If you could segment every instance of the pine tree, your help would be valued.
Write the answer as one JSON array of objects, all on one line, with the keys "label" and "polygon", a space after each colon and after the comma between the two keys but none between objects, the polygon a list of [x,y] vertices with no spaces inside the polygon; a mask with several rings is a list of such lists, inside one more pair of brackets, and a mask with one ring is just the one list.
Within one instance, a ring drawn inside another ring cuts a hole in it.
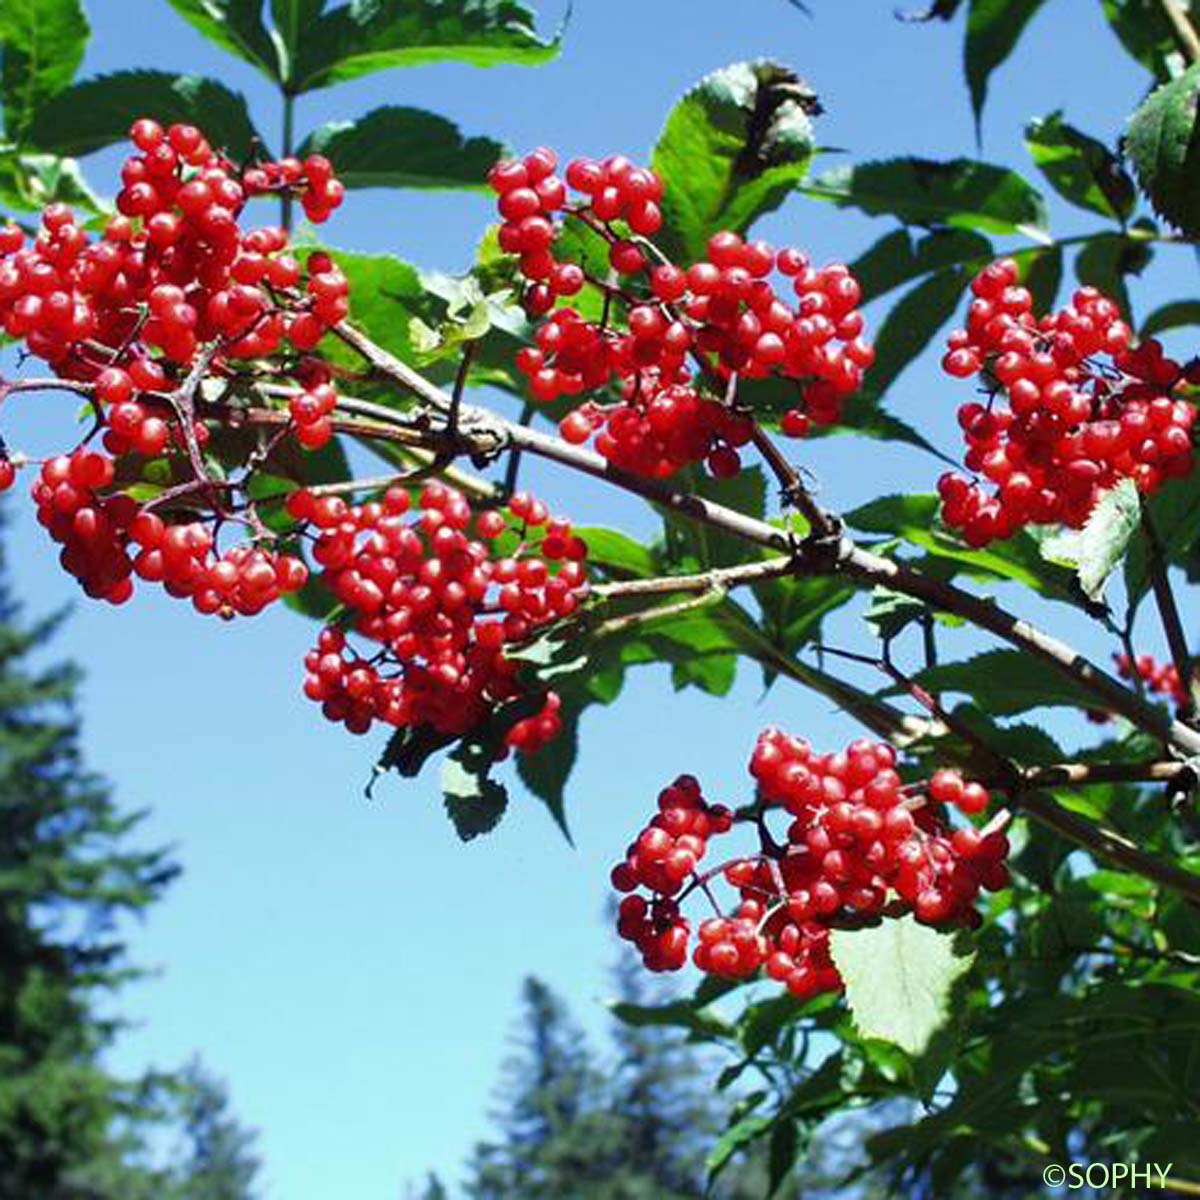
[{"label": "pine tree", "polygon": [[[254,1170],[244,1139],[209,1085],[194,1073],[123,1081],[110,1076],[99,1060],[120,1026],[97,1015],[98,996],[116,990],[136,973],[127,962],[118,922],[153,905],[178,870],[162,851],[137,849],[132,844],[142,814],[120,813],[107,786],[83,764],[76,700],[79,674],[72,665],[36,666],[36,660],[56,631],[61,617],[26,624],[9,591],[0,554],[0,1200],[246,1200]],[[197,1153],[162,1170],[147,1165],[146,1142],[150,1129],[179,1116]],[[164,1114],[159,1097],[193,1095],[193,1107]],[[229,1187],[205,1188],[220,1159]]]}]

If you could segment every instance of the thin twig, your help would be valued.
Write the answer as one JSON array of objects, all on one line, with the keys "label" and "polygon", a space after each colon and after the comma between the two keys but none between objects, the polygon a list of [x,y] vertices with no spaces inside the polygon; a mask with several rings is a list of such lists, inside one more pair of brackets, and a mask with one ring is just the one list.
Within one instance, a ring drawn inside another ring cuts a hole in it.
[{"label": "thin twig", "polygon": [[[1198,683],[1193,673],[1192,661],[1181,619],[1169,579],[1166,557],[1163,546],[1148,510],[1144,505],[1141,516],[1143,529],[1148,543],[1148,571],[1153,592],[1169,650],[1185,696],[1180,712],[1185,719],[1196,712]],[[1131,662],[1131,671],[1137,672]]]},{"label": "thin twig", "polygon": [[1191,64],[1200,63],[1200,37],[1178,0],[1159,0],[1160,6],[1172,28],[1173,33],[1181,51]]}]

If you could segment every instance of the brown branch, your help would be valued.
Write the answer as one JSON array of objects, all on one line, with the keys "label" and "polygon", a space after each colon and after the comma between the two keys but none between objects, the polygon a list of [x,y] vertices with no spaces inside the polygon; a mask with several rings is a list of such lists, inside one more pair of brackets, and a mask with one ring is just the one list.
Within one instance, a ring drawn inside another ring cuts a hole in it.
[{"label": "brown branch", "polygon": [[1160,6],[1172,28],[1173,33],[1181,51],[1191,64],[1200,63],[1200,37],[1183,7],[1175,0],[1159,0]]},{"label": "brown branch", "polygon": [[[1191,656],[1178,609],[1169,579],[1166,557],[1163,546],[1147,508],[1143,506],[1141,516],[1143,529],[1148,543],[1148,571],[1155,600],[1172,659],[1186,698],[1181,707],[1181,714],[1185,719],[1195,713],[1199,683],[1194,675]],[[1131,673],[1137,674],[1131,658]]]},{"label": "brown branch", "polygon": [[622,581],[598,585],[592,588],[592,594],[606,599],[687,592],[726,591],[734,587],[747,585],[764,580],[795,574],[796,564],[792,557],[783,556],[692,575],[668,576]]},{"label": "brown branch", "polygon": [[[881,585],[923,601],[935,609],[955,613],[1050,666],[1098,698],[1099,705],[1125,717],[1137,727],[1161,739],[1191,757],[1200,754],[1200,733],[1138,696],[1065,643],[1001,608],[994,600],[984,600],[951,584],[927,577],[902,563],[881,557],[842,537],[838,543],[836,561],[825,564],[823,555],[802,546],[796,557],[797,573],[840,573],[868,588]],[[488,453],[497,441],[564,465],[642,497],[694,521],[706,524],[747,541],[783,552],[791,549],[789,535],[776,526],[672,487],[669,483],[652,480],[615,468],[597,453],[483,411],[464,406],[458,438],[464,450]],[[339,337],[361,353],[373,368],[440,412],[447,412],[452,401],[445,392],[345,323],[335,328]],[[438,433],[425,433],[423,445],[436,444]]]}]

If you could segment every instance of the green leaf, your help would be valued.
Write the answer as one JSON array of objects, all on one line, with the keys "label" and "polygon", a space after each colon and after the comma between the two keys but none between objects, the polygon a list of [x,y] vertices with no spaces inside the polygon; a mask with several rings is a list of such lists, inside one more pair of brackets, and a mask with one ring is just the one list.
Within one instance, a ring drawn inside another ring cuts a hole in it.
[{"label": "green leaf", "polygon": [[507,806],[507,794],[505,788],[487,775],[492,763],[490,757],[478,755],[470,744],[465,743],[443,761],[441,776],[441,785],[447,811],[461,839],[467,841],[494,829],[502,817]]},{"label": "green leaf", "polygon": [[1089,238],[1076,257],[1075,272],[1080,283],[1096,287],[1118,302],[1125,320],[1133,325],[1132,307],[1126,277],[1130,275],[1140,275],[1152,258],[1153,250],[1147,242],[1128,238],[1118,233],[1102,233]]},{"label": "green leaf", "polygon": [[575,531],[588,545],[588,567],[600,567],[606,575],[616,579],[644,578],[658,573],[659,567],[657,556],[653,551],[622,532],[601,527],[582,527]]},{"label": "green leaf", "polygon": [[1197,94],[1200,89],[1200,64],[1195,64],[1177,78],[1155,90],[1135,112],[1130,120],[1124,144],[1126,154],[1134,168],[1142,188],[1157,212],[1190,236],[1200,236],[1200,192],[1195,183],[1200,171],[1200,137],[1197,133]]},{"label": "green leaf", "polygon": [[1182,328],[1200,325],[1200,301],[1187,300],[1167,303],[1152,312],[1143,322],[1139,332],[1139,338],[1144,339],[1174,328]]},{"label": "green leaf", "polygon": [[[680,515],[671,510],[664,510],[663,515],[669,561],[676,562],[685,557],[699,570],[734,565],[760,554],[759,550],[750,546],[741,539]],[[750,516],[761,517],[766,510],[766,481],[761,467],[745,468],[732,478],[721,480],[710,477],[694,470],[681,478],[680,487],[695,495]]]},{"label": "green leaf", "polygon": [[1041,542],[1042,553],[1048,560],[1075,568],[1084,593],[1092,599],[1100,598],[1110,575],[1123,558],[1132,537],[1139,527],[1141,512],[1141,500],[1136,485],[1130,480],[1125,479],[1102,495],[1081,530],[1064,530]]},{"label": "green leaf", "polygon": [[972,697],[983,711],[994,716],[1009,716],[1042,707],[1068,707],[1082,710],[1093,706],[1095,701],[1091,693],[1042,661],[1017,651],[997,649],[976,655],[964,661],[941,664],[924,669],[915,677],[918,683],[932,693],[961,693]]},{"label": "green leaf", "polygon": [[854,207],[870,215],[893,215],[906,224],[925,226],[946,226],[1000,234],[1023,234],[1046,243],[1047,216],[1043,196],[1017,172],[977,160],[961,159],[942,161],[911,157],[872,162],[830,171],[801,187],[810,196],[831,201],[840,207]]},{"label": "green leaf", "polygon": [[561,38],[545,41],[537,35],[531,9],[515,0],[356,0],[322,15],[305,34],[287,78],[294,91],[304,92],[383,70],[442,62],[460,62],[481,68],[502,65],[534,65],[552,60],[559,54]]},{"label": "green leaf", "polygon": [[723,1133],[708,1155],[706,1162],[710,1180],[715,1178],[728,1164],[734,1155],[743,1147],[760,1138],[770,1131],[774,1123],[774,1117],[769,1115],[753,1115],[739,1120]]},{"label": "green leaf", "polygon": [[7,141],[22,143],[27,128],[43,104],[68,86],[82,62],[90,31],[80,0],[5,0],[0,6],[0,90],[3,96],[4,129]]},{"label": "green leaf", "polygon": [[63,156],[81,156],[126,139],[132,123],[146,114],[165,124],[180,122],[198,125],[216,148],[223,149],[236,159],[246,158],[257,136],[243,97],[214,80],[195,76],[180,76],[153,70],[130,70],[97,77],[68,87],[39,110],[29,130],[29,141],[41,149]]},{"label": "green leaf", "polygon": [[294,66],[303,49],[306,39],[312,35],[313,26],[320,18],[326,6],[326,0],[271,0],[271,15],[275,33],[274,39],[281,66],[280,74],[284,80],[292,80],[294,73]]},{"label": "green leaf", "polygon": [[[1194,472],[1186,478],[1170,481],[1145,502],[1148,515],[1161,543],[1167,563],[1181,565],[1200,539],[1200,475]],[[1125,561],[1125,586],[1130,602],[1135,605],[1145,596],[1150,586],[1150,548],[1146,538],[1136,538],[1131,541]]]},{"label": "green leaf", "polygon": [[1170,79],[1183,62],[1161,0],[1102,0],[1102,8],[1111,28],[1129,54],[1163,81]]},{"label": "green leaf", "polygon": [[350,188],[391,187],[430,189],[469,188],[486,189],[486,174],[503,152],[501,144],[485,137],[464,138],[457,126],[445,118],[418,108],[389,106],[376,109],[357,120],[327,123],[316,130],[297,152],[302,156],[315,152],[324,154],[332,161],[342,182]]},{"label": "green leaf", "polygon": [[973,953],[963,953],[952,934],[922,925],[911,915],[883,920],[877,925],[854,930],[833,930],[829,938],[833,960],[846,985],[846,999],[860,1035],[894,1043],[916,1059],[925,1053],[934,1037],[951,1018],[950,1000],[956,983],[972,965]]},{"label": "green leaf", "polygon": [[1085,134],[1063,120],[1061,112],[1057,111],[1046,117],[1031,121],[1026,127],[1026,145],[1032,158],[1049,183],[1060,196],[1079,207],[1124,222],[1131,216],[1136,204],[1136,188],[1116,155],[1101,142]]},{"label": "green leaf", "polygon": [[744,232],[760,216],[775,209],[806,173],[814,150],[811,117],[821,111],[815,95],[798,76],[778,64],[764,61],[737,63],[704,77],[672,110],[653,153],[653,166],[665,184],[663,203],[665,226],[659,242],[670,256],[692,261],[703,256],[708,237],[721,228]]},{"label": "green leaf", "polygon": [[964,47],[964,63],[977,130],[980,124],[991,73],[1009,57],[1027,23],[1041,7],[1045,0],[970,0]]},{"label": "green leaf", "polygon": [[527,788],[544,803],[567,840],[571,841],[565,810],[565,787],[578,756],[578,711],[564,701],[561,733],[548,744],[532,754],[517,752],[516,757],[518,775]]},{"label": "green leaf", "polygon": [[283,77],[277,46],[262,21],[262,0],[168,0],[175,11],[205,37],[227,52],[253,65],[273,80],[280,81]]},{"label": "green leaf", "polygon": [[52,202],[62,202],[93,213],[105,211],[104,202],[92,192],[75,160],[51,155],[0,151],[0,204],[19,211],[37,210]]},{"label": "green leaf", "polygon": [[952,229],[938,229],[925,233],[915,233],[907,228],[901,228],[884,235],[850,266],[862,290],[862,303],[867,303],[911,280],[943,268],[968,263],[973,270],[994,258],[993,244],[986,238],[971,231]]},{"label": "green leaf", "polygon": [[[421,276],[413,266],[394,256],[359,253],[339,249],[331,252],[348,279],[353,299],[354,323],[376,342],[402,359],[410,361],[417,354],[410,331],[410,323],[415,316],[431,324],[438,320],[436,300],[428,295]],[[357,367],[360,361],[354,353],[331,342],[327,355],[336,361]],[[389,393],[394,404],[396,394]]]},{"label": "green leaf", "polygon": [[773,1197],[786,1180],[796,1162],[800,1147],[799,1131],[797,1122],[790,1119],[781,1119],[776,1124],[771,1134],[768,1153],[768,1170],[769,1176],[767,1198]]},{"label": "green leaf", "polygon": [[893,306],[875,338],[876,361],[867,372],[863,382],[863,392],[881,397],[901,373],[926,347],[934,336],[953,315],[970,280],[970,275],[962,266],[935,272],[907,293]]},{"label": "green leaf", "polygon": [[1050,598],[1069,601],[1072,597],[1071,573],[1045,561],[1035,540],[1024,532],[982,550],[971,549],[940,521],[938,497],[925,494],[884,496],[847,514],[845,518],[850,526],[865,532],[899,537],[937,557],[959,563],[986,578],[1013,580]]},{"label": "green leaf", "polygon": [[1061,285],[1064,267],[1062,246],[1058,243],[1047,247],[1039,247],[1017,252],[1011,256],[1018,265],[1020,281],[1030,292],[1033,298],[1035,312],[1045,312],[1053,309]]},{"label": "green leaf", "polygon": [[709,1011],[705,1005],[692,1000],[679,1000],[660,1005],[646,1006],[623,1002],[610,1004],[610,1009],[614,1016],[625,1024],[637,1027],[675,1027],[682,1028],[706,1038],[725,1038],[733,1036],[734,1030],[724,1019]]}]

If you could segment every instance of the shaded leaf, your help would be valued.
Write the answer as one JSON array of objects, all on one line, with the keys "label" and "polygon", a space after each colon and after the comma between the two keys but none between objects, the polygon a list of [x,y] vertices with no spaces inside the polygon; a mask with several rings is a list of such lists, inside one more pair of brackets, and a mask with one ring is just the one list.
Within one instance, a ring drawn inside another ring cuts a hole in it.
[{"label": "shaded leaf", "polygon": [[976,232],[948,228],[922,232],[901,228],[884,235],[850,266],[862,290],[862,303],[866,303],[913,279],[940,269],[961,264],[971,264],[972,268],[986,265],[995,255],[990,241]]},{"label": "shaded leaf", "polygon": [[1042,707],[1066,707],[1084,710],[1095,704],[1093,694],[1041,660],[1015,650],[998,650],[981,653],[965,661],[944,663],[922,670],[916,677],[918,683],[932,693],[959,693],[971,696],[983,711],[994,716],[1009,716]]},{"label": "shaded leaf", "polygon": [[291,86],[300,93],[384,70],[443,62],[462,62],[473,66],[534,65],[551,60],[559,53],[560,39],[544,40],[537,35],[532,10],[515,0],[360,0],[331,10],[314,22],[300,43],[288,76]]},{"label": "shaded leaf", "polygon": [[492,764],[491,758],[481,759],[469,745],[465,744],[444,759],[441,775],[441,785],[447,811],[460,838],[466,841],[491,831],[499,823],[507,806],[507,794],[504,786],[489,777],[488,773]]},{"label": "shaded leaf", "polygon": [[970,0],[964,46],[964,64],[977,130],[980,125],[991,73],[1008,58],[1029,21],[1046,0]]},{"label": "shaded leaf", "polygon": [[1046,117],[1033,120],[1026,127],[1026,145],[1034,161],[1056,192],[1075,205],[1124,222],[1131,216],[1136,203],[1136,188],[1117,156],[1101,142],[1085,134],[1063,120],[1061,112],[1055,112]]},{"label": "shaded leaf", "polygon": [[863,390],[871,394],[882,396],[904,369],[926,348],[933,337],[954,314],[970,278],[966,270],[959,267],[935,272],[907,293],[893,306],[875,338],[875,361],[864,377]]},{"label": "shaded leaf", "polygon": [[1197,119],[1197,96],[1200,91],[1200,63],[1190,67],[1177,78],[1155,90],[1138,108],[1130,120],[1124,144],[1125,152],[1136,172],[1141,186],[1157,212],[1190,236],[1200,236],[1200,192],[1194,184],[1200,172],[1200,136]]},{"label": "shaded leaf", "polygon": [[955,985],[971,966],[974,954],[961,951],[953,934],[921,925],[912,915],[882,920],[878,925],[852,930],[833,929],[830,936],[830,948],[834,962],[845,983],[847,1002],[862,1037],[882,1039],[897,1045],[918,1059],[951,1016],[950,1000]]},{"label": "shaded leaf", "polygon": [[0,90],[3,96],[4,127],[6,139],[14,143],[22,142],[29,125],[42,105],[69,85],[82,62],[90,31],[80,0],[5,0],[0,6]]},{"label": "shaded leaf", "polygon": [[1116,233],[1102,233],[1089,238],[1075,259],[1076,275],[1080,283],[1096,287],[1118,302],[1125,320],[1133,325],[1132,306],[1126,279],[1128,275],[1140,275],[1151,259],[1153,252],[1149,244],[1142,240],[1135,240]]},{"label": "shaded leaf", "polygon": [[1200,301],[1187,300],[1167,303],[1159,307],[1146,317],[1139,331],[1139,337],[1144,339],[1173,328],[1181,328],[1200,325]]},{"label": "shaded leaf", "polygon": [[1043,197],[1029,182],[1014,171],[976,160],[960,159],[940,161],[911,157],[871,162],[831,171],[803,185],[801,190],[811,196],[832,201],[840,207],[855,207],[870,215],[892,215],[908,225],[947,226],[1003,234],[1022,233],[1045,242],[1047,218]]},{"label": "shaded leaf", "polygon": [[1170,23],[1164,12],[1161,0],[1101,0],[1103,11],[1113,31],[1129,54],[1163,81],[1171,78],[1174,67],[1182,65],[1182,57],[1179,53]]},{"label": "shaded leaf", "polygon": [[422,109],[390,106],[376,109],[353,121],[330,122],[317,129],[298,151],[300,157],[314,152],[324,154],[332,161],[342,182],[350,188],[395,187],[430,189],[463,188],[486,189],[486,174],[504,150],[499,143],[484,137],[465,138],[451,121]]},{"label": "shaded leaf", "polygon": [[29,130],[29,140],[41,149],[65,156],[81,156],[126,139],[132,122],[148,114],[164,124],[179,122],[199,125],[215,148],[222,149],[236,159],[246,159],[257,134],[247,110],[245,99],[215,80],[151,70],[131,70],[96,77],[67,88],[39,110]]},{"label": "shaded leaf", "polygon": [[283,79],[278,53],[262,19],[262,0],[168,0],[174,10],[205,37],[229,53],[250,63],[274,80]]},{"label": "shaded leaf", "polygon": [[954,561],[987,577],[1011,579],[1052,599],[1072,600],[1071,572],[1045,561],[1035,540],[1026,532],[980,550],[969,547],[941,522],[939,514],[940,505],[937,496],[922,494],[885,496],[848,513],[845,518],[850,526],[865,532],[898,536],[933,555]]},{"label": "shaded leaf", "polygon": [[666,223],[658,241],[670,256],[691,261],[703,257],[708,236],[722,228],[743,232],[759,217],[777,207],[807,171],[814,147],[811,117],[821,111],[814,93],[798,76],[778,64],[764,61],[738,63],[704,77],[672,110],[656,146],[652,164],[666,186],[662,204]]},{"label": "shaded leaf", "polygon": [[[1194,472],[1183,479],[1170,481],[1144,503],[1168,563],[1181,565],[1200,539],[1200,477]],[[1137,604],[1150,588],[1149,559],[1150,547],[1146,537],[1131,540],[1125,562],[1125,587],[1131,603]]]}]

